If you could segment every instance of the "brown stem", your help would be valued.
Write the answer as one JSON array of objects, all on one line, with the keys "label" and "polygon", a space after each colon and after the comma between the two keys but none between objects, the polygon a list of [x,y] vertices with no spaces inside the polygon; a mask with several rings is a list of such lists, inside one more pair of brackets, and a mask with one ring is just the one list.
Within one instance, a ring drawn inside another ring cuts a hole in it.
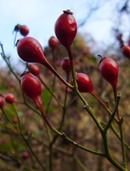
[{"label": "brown stem", "polygon": [[104,102],[100,99],[95,91],[93,91],[92,90],[91,95],[95,97],[100,104],[104,107],[104,110],[105,108],[107,112],[111,113]]},{"label": "brown stem", "polygon": [[74,87],[71,85],[63,79],[53,67],[48,63],[45,64],[44,62],[43,65],[47,67],[60,81],[61,79],[61,83],[62,82],[67,86],[72,89]]}]

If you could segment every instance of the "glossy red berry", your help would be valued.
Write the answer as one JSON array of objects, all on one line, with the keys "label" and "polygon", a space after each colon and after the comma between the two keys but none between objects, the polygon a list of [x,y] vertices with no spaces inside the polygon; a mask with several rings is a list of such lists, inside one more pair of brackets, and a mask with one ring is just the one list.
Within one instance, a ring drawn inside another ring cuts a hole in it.
[{"label": "glossy red berry", "polygon": [[18,54],[22,60],[26,61],[27,62],[36,62],[40,63],[44,65],[47,65],[48,63],[44,55],[43,49],[41,45],[35,38],[30,37],[26,37],[18,41],[17,46],[17,50]]},{"label": "glossy red berry", "polygon": [[65,74],[70,74],[71,70],[71,65],[70,60],[67,56],[66,59],[65,57],[62,63],[62,69],[67,73]]},{"label": "glossy red berry", "polygon": [[77,72],[76,77],[78,88],[78,90],[81,92],[85,92],[92,93],[94,91],[91,78],[86,74],[82,73],[78,73]]},{"label": "glossy red berry", "polygon": [[52,49],[53,50],[57,47],[58,43],[58,41],[53,35],[51,38],[50,36],[49,42],[48,40],[49,45]]},{"label": "glossy red berry", "polygon": [[121,47],[123,55],[127,58],[130,59],[130,46],[126,45],[122,45],[122,47]]},{"label": "glossy red berry", "polygon": [[30,72],[34,75],[39,75],[40,74],[40,70],[38,66],[35,64],[32,64],[28,65],[28,68]]},{"label": "glossy red berry", "polygon": [[67,11],[62,11],[65,12],[61,15],[60,15],[55,24],[55,33],[57,37],[61,44],[67,48],[68,49],[69,49],[76,35],[77,31],[77,24],[72,12],[71,13],[68,9]]},{"label": "glossy red berry", "polygon": [[21,78],[21,86],[24,93],[34,101],[36,101],[37,97],[38,99],[40,95],[41,97],[42,89],[41,83],[40,81],[37,77],[30,73],[25,73]]},{"label": "glossy red berry", "polygon": [[111,58],[106,57],[102,59],[100,63],[99,69],[101,73],[101,74],[105,80],[109,82],[112,86],[114,88],[118,87],[117,86],[118,76],[119,71],[117,63]]},{"label": "glossy red berry", "polygon": [[5,100],[3,96],[0,96],[0,108],[3,108],[5,103]]},{"label": "glossy red berry", "polygon": [[26,25],[22,25],[18,24],[14,27],[14,31],[16,32],[20,32],[22,34],[20,35],[27,36],[29,33],[29,29]]},{"label": "glossy red berry", "polygon": [[29,34],[29,28],[25,25],[20,25],[20,30],[19,30],[21,34],[21,35],[26,36]]},{"label": "glossy red berry", "polygon": [[5,101],[8,103],[13,104],[15,101],[15,96],[11,93],[9,93],[5,95]]},{"label": "glossy red berry", "polygon": [[29,153],[27,152],[22,152],[21,155],[21,157],[25,160],[29,158]]}]

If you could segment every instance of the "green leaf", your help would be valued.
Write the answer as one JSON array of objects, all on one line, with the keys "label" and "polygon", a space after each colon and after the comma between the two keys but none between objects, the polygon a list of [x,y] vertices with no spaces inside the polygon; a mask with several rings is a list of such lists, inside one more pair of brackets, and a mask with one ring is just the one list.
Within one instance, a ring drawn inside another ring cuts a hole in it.
[{"label": "green leaf", "polygon": [[[42,98],[42,99],[44,106],[45,110],[47,106],[51,99],[51,95],[49,91],[46,89],[43,91]],[[50,90],[52,89],[50,88],[49,88]]]}]

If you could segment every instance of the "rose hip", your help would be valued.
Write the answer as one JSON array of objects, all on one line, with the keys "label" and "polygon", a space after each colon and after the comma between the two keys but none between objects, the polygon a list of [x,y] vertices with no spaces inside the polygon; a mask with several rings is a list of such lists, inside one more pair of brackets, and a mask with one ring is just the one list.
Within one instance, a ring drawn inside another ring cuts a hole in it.
[{"label": "rose hip", "polygon": [[20,25],[20,30],[19,30],[21,34],[21,35],[26,36],[29,34],[29,28],[25,25]]},{"label": "rose hip", "polygon": [[30,73],[25,73],[21,78],[21,86],[24,93],[34,101],[40,96],[41,96],[42,90],[41,82],[40,81],[37,77]]},{"label": "rose hip", "polygon": [[61,44],[67,48],[68,49],[69,49],[76,35],[77,31],[77,24],[72,12],[69,10],[63,11],[64,13],[61,15],[60,15],[55,24],[55,33],[57,37]]},{"label": "rose hip", "polygon": [[92,82],[91,79],[87,74],[83,73],[78,73],[77,72],[76,77],[78,88],[78,90],[81,92],[85,92],[92,93],[94,91],[93,88]]},{"label": "rose hip", "polygon": [[18,120],[19,119],[15,118],[11,121],[15,124],[18,124]]},{"label": "rose hip", "polygon": [[62,68],[66,73],[67,75],[70,74],[71,70],[71,65],[69,57],[65,57],[62,63]]},{"label": "rose hip", "polygon": [[18,54],[20,57],[22,59],[27,62],[37,62],[42,64],[47,65],[48,63],[44,55],[43,49],[41,45],[35,38],[30,37],[26,37],[18,41],[17,46],[17,50]]},{"label": "rose hip", "polygon": [[29,29],[26,25],[22,25],[18,24],[14,27],[14,31],[16,32],[20,32],[22,34],[20,35],[27,36],[29,33]]},{"label": "rose hip", "polygon": [[27,152],[22,152],[21,155],[21,157],[25,160],[29,158],[29,153]]},{"label": "rose hip", "polygon": [[38,66],[35,64],[32,64],[28,65],[28,68],[30,72],[34,75],[39,75],[40,74],[40,70]]},{"label": "rose hip", "polygon": [[117,94],[117,89],[118,75],[119,71],[117,63],[112,58],[104,57],[105,58],[101,59],[99,69],[101,73],[101,74],[105,80],[109,82],[112,86],[114,91],[115,99]]},{"label": "rose hip", "polygon": [[5,101],[8,103],[13,104],[15,101],[15,96],[11,93],[9,93],[5,95]]},{"label": "rose hip", "polygon": [[48,40],[49,45],[52,49],[53,50],[57,47],[58,43],[58,41],[53,35],[51,38],[50,36],[49,42]]},{"label": "rose hip", "polygon": [[130,46],[126,45],[122,45],[121,48],[123,54],[126,58],[130,59]]}]

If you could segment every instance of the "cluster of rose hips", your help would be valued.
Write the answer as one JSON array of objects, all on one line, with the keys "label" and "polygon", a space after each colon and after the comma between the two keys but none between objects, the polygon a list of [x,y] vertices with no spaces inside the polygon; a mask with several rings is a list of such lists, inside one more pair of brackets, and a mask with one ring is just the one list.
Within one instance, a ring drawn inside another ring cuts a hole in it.
[{"label": "cluster of rose hips", "polygon": [[[93,84],[91,79],[87,74],[78,72],[78,73],[75,72],[74,63],[74,58],[71,52],[71,46],[75,38],[77,31],[77,24],[72,12],[66,9],[59,17],[56,22],[55,27],[55,32],[57,39],[53,36],[48,41],[49,45],[53,52],[60,42],[66,49],[68,53],[68,57],[64,58],[61,65],[63,69],[68,77],[72,78],[71,80],[67,81],[63,78],[49,62],[46,58],[42,47],[40,43],[36,39],[32,37],[28,37],[29,30],[27,26],[23,25],[16,25],[14,31],[19,32],[25,37],[21,39],[17,42],[17,51],[20,58],[24,61],[28,63],[28,68],[29,72],[27,72],[21,75],[21,87],[23,91],[28,97],[32,99],[39,109],[47,125],[56,132],[63,136],[62,132],[59,132],[52,126],[45,113],[43,105],[41,96],[42,92],[42,86],[39,78],[40,70],[38,66],[33,63],[38,63],[44,66],[50,71],[65,85],[70,89],[67,89],[75,92],[89,93],[95,97],[99,102],[105,106],[104,104],[97,95],[93,87]],[[99,70],[102,76],[106,81],[110,83],[113,89],[115,101],[117,97],[118,79],[119,71],[118,65],[114,59],[107,57],[103,57],[100,61],[99,66]],[[4,96],[0,95],[0,106],[1,110],[4,106],[6,100],[7,103],[14,105],[15,100],[14,94],[9,93]],[[126,57],[130,59],[130,47],[122,43],[122,37],[119,37],[119,40],[122,44],[121,49],[122,47],[122,52]],[[23,152],[21,155],[23,159],[27,159],[30,155],[26,152]],[[12,122],[17,125],[18,121],[17,118],[14,118]]]},{"label": "cluster of rose hips", "polygon": [[[58,41],[65,47],[68,53],[68,57],[63,59],[62,65],[62,69],[66,72],[67,76],[68,76],[72,75],[72,79],[70,82],[65,80],[64,79],[55,69],[49,62],[45,57],[43,49],[41,45],[35,38],[31,37],[25,37],[19,40],[17,44],[17,50],[19,57],[23,60],[28,63],[38,63],[42,65],[48,69],[50,71],[65,85],[70,89],[73,91],[77,92],[77,91],[85,93],[85,92],[89,93],[95,97],[104,107],[105,105],[100,99],[97,95],[95,90],[94,90],[91,78],[86,74],[84,73],[76,73],[75,71],[74,64],[74,60],[73,56],[71,52],[71,46],[76,35],[77,31],[77,24],[72,12],[68,10],[64,11],[63,10],[63,14],[57,19],[55,26],[55,32],[57,39],[53,36],[48,41],[49,45],[53,53],[58,44]],[[29,64],[28,66],[29,72],[22,74],[21,79],[21,86],[23,91],[26,95],[32,99],[39,109],[45,121],[49,127],[55,131],[56,131],[51,124],[46,115],[43,106],[41,95],[43,90],[39,78],[37,77],[40,73],[40,71],[38,67],[34,64]],[[100,60],[99,66],[99,70],[102,76],[106,81],[110,83],[113,89],[115,99],[116,101],[117,93],[117,89],[119,69],[117,64],[115,60],[111,58],[107,57],[105,57]],[[129,49],[130,48],[124,45],[123,44],[122,49],[123,54],[127,57],[130,55]]]},{"label": "cluster of rose hips", "polygon": [[[18,41],[17,47],[17,51],[20,58],[26,62],[35,63],[39,63],[45,66],[46,67],[55,75],[66,85],[70,88],[74,89],[73,83],[73,79],[71,85],[62,78],[57,72],[50,64],[47,60],[44,54],[43,49],[41,45],[35,38],[31,37],[26,37]],[[71,48],[71,45],[76,35],[77,31],[77,24],[75,19],[72,13],[68,10],[64,11],[62,15],[57,19],[55,26],[55,33],[59,41],[67,50],[69,52]],[[41,88],[40,82],[37,77],[33,76],[39,74],[40,71],[33,65],[29,65],[29,69],[31,73],[26,73],[26,74],[22,76],[21,81],[23,91],[36,103],[39,101],[41,94],[42,89]],[[100,62],[99,69],[103,77],[112,85],[114,91],[115,97],[117,92],[118,70],[118,66],[116,62],[111,58],[105,57],[106,58],[102,58]],[[81,92],[87,92],[92,94],[93,96],[95,93],[92,83],[91,79],[87,74],[83,73],[76,73],[76,81],[78,86],[78,90]],[[62,64],[62,68],[64,69],[67,74],[70,74],[72,70],[72,66],[73,56],[70,54],[68,54],[69,58],[65,58]],[[56,47],[58,43],[57,38],[56,40],[54,36],[49,39],[49,44],[53,51]],[[33,70],[32,69],[33,66]]]}]

